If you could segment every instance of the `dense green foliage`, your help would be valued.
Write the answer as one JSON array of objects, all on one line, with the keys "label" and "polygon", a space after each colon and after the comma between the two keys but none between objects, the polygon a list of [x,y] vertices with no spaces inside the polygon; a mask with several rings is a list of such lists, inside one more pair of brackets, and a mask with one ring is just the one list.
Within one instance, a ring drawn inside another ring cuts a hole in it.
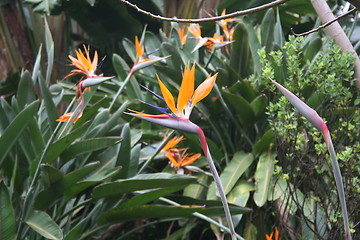
[{"label": "dense green foliage", "polygon": [[[165,143],[175,135],[185,135],[186,140],[177,145],[179,149],[188,148],[187,153],[201,153],[201,146],[196,137],[142,121],[125,114],[130,109],[148,113],[158,114],[142,101],[161,107],[167,106],[140,85],[160,95],[156,73],[175,96],[181,84],[183,69],[189,64],[196,63],[195,86],[211,74],[219,73],[213,91],[197,105],[190,118],[203,129],[227,195],[237,233],[245,239],[262,239],[276,227],[280,229],[282,239],[341,239],[343,232],[342,219],[330,161],[321,133],[303,118],[274,87],[270,80],[276,80],[302,99],[325,119],[331,132],[343,175],[351,225],[354,229],[354,240],[359,234],[355,227],[359,218],[360,132],[359,91],[354,87],[353,70],[353,58],[323,36],[321,32],[302,38],[288,37],[289,27],[300,21],[307,25],[313,21],[295,16],[312,13],[308,2],[292,1],[282,6],[230,22],[229,27],[235,27],[232,40],[208,49],[188,32],[185,45],[180,42],[179,31],[184,25],[173,23],[160,30],[157,22],[150,22],[150,27],[143,29],[142,24],[150,20],[132,12],[116,1],[64,1],[26,0],[34,9],[29,14],[34,29],[30,37],[35,58],[30,69],[18,71],[14,60],[13,71],[0,82],[0,238],[7,239],[161,239],[221,239],[230,237],[221,230],[226,224],[221,203],[204,157],[183,168],[184,174],[176,173],[161,150]],[[84,92],[84,107],[82,117],[76,122],[55,122],[59,115],[74,111],[81,101],[76,96],[80,77],[76,76],[62,80],[69,72],[67,52],[75,56],[73,47],[83,42],[90,43],[90,56],[99,48],[99,60],[107,53],[103,70],[106,77],[112,73],[116,76]],[[50,14],[67,13],[87,34],[82,34],[68,23],[65,36],[58,36],[59,25],[54,21],[50,25],[35,12]],[[145,48],[144,58],[159,59],[133,71],[139,57],[133,42],[133,34],[141,35],[140,42]],[[202,36],[225,35],[221,22],[204,24]],[[243,8],[254,6],[254,0],[246,4],[242,1],[227,0],[218,9],[233,7]],[[115,24],[114,20],[133,27],[134,32],[127,32]],[[150,0],[144,7],[156,13],[157,5]],[[111,15],[92,15],[112,8]],[[84,6],[78,15],[73,12],[74,6]],[[34,34],[38,25],[40,34]]]}]

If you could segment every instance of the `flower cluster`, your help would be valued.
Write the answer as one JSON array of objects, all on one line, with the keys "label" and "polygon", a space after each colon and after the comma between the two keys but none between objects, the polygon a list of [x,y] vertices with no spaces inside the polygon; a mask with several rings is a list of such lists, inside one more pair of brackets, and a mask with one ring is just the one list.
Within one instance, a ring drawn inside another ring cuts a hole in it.
[{"label": "flower cluster", "polygon": [[[211,37],[202,37],[200,25],[198,24],[192,24],[188,27],[188,31],[192,36],[198,40],[198,42],[195,48],[194,47],[194,51],[198,49],[203,46],[205,46],[210,50],[220,48],[229,44],[233,41],[233,35],[235,27],[229,27],[229,23],[236,21],[240,20],[239,19],[235,19],[229,18],[227,19],[221,20],[217,22],[220,26],[222,30],[224,35],[220,35],[219,33],[213,33],[215,34]],[[185,34],[184,33],[184,28],[179,28],[178,30],[178,34],[182,45],[186,44],[186,39],[187,35]],[[224,9],[221,14],[222,17],[226,14],[226,10]]]},{"label": "flower cluster", "polygon": [[196,161],[201,155],[200,153],[194,154],[190,153],[192,154],[186,153],[188,149],[189,148],[176,148],[176,145],[180,142],[185,139],[182,135],[181,137],[175,137],[168,141],[166,145],[162,148],[161,152],[165,153],[171,164],[171,167],[174,169],[176,173],[183,173],[187,171],[186,167]]},{"label": "flower cluster", "polygon": [[[79,114],[74,118],[74,122],[78,120],[82,116],[82,112],[84,105],[84,91],[92,86],[99,84],[114,77],[103,77],[96,74],[96,72],[102,64],[102,60],[99,64],[98,61],[98,54],[96,50],[92,61],[90,57],[89,50],[84,46],[85,55],[79,48],[76,52],[76,58],[70,55],[69,56],[70,61],[71,59],[72,64],[76,69],[71,70],[69,74],[64,77],[63,79],[76,75],[81,75],[80,81],[78,82],[76,90],[76,99],[80,99],[80,103],[77,107]],[[73,112],[69,112],[64,114],[56,120],[62,122],[68,122],[73,115]]]}]

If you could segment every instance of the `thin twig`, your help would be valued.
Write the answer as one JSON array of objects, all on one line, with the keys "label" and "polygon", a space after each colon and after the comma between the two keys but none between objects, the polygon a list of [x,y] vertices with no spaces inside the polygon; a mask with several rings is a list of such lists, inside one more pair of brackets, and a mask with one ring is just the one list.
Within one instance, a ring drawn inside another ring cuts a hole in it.
[{"label": "thin twig", "polygon": [[244,10],[238,11],[221,16],[209,17],[205,18],[193,19],[184,19],[173,17],[166,17],[158,15],[156,15],[150,12],[144,10],[140,8],[135,4],[133,4],[126,0],[119,0],[122,2],[137,10],[137,11],[142,13],[153,18],[158,19],[162,21],[166,21],[182,23],[196,23],[213,21],[217,21],[229,18],[233,18],[239,16],[251,14],[260,11],[280,5],[288,1],[290,0],[276,0],[270,3],[266,4],[256,7]]},{"label": "thin twig", "polygon": [[316,28],[306,32],[299,34],[295,33],[291,27],[291,32],[297,37],[298,37],[310,34],[318,31],[324,28],[325,28],[336,21],[357,11],[357,8],[355,8],[341,15],[326,23]]}]

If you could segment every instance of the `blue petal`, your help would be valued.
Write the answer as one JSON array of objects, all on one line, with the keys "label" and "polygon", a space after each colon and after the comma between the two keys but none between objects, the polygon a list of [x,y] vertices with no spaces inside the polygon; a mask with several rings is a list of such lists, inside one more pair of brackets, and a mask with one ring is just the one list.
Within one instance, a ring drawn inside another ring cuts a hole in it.
[{"label": "blue petal", "polygon": [[140,84],[140,86],[149,92],[160,100],[164,102],[165,104],[165,102],[164,98],[160,96],[151,90],[144,86]]},{"label": "blue petal", "polygon": [[169,109],[170,108],[159,107],[149,103],[145,102],[141,100],[137,100],[151,107],[160,112],[168,115]]}]

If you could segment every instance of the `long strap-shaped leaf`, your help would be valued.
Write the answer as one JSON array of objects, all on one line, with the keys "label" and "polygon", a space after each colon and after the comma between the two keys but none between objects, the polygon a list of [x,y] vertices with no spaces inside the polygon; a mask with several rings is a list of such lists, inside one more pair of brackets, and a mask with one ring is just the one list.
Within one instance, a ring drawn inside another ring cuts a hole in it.
[{"label": "long strap-shaped leaf", "polygon": [[19,113],[5,130],[3,134],[0,137],[0,168],[5,158],[12,147],[20,136],[23,131],[32,120],[38,108],[39,102],[35,101],[29,105]]}]

